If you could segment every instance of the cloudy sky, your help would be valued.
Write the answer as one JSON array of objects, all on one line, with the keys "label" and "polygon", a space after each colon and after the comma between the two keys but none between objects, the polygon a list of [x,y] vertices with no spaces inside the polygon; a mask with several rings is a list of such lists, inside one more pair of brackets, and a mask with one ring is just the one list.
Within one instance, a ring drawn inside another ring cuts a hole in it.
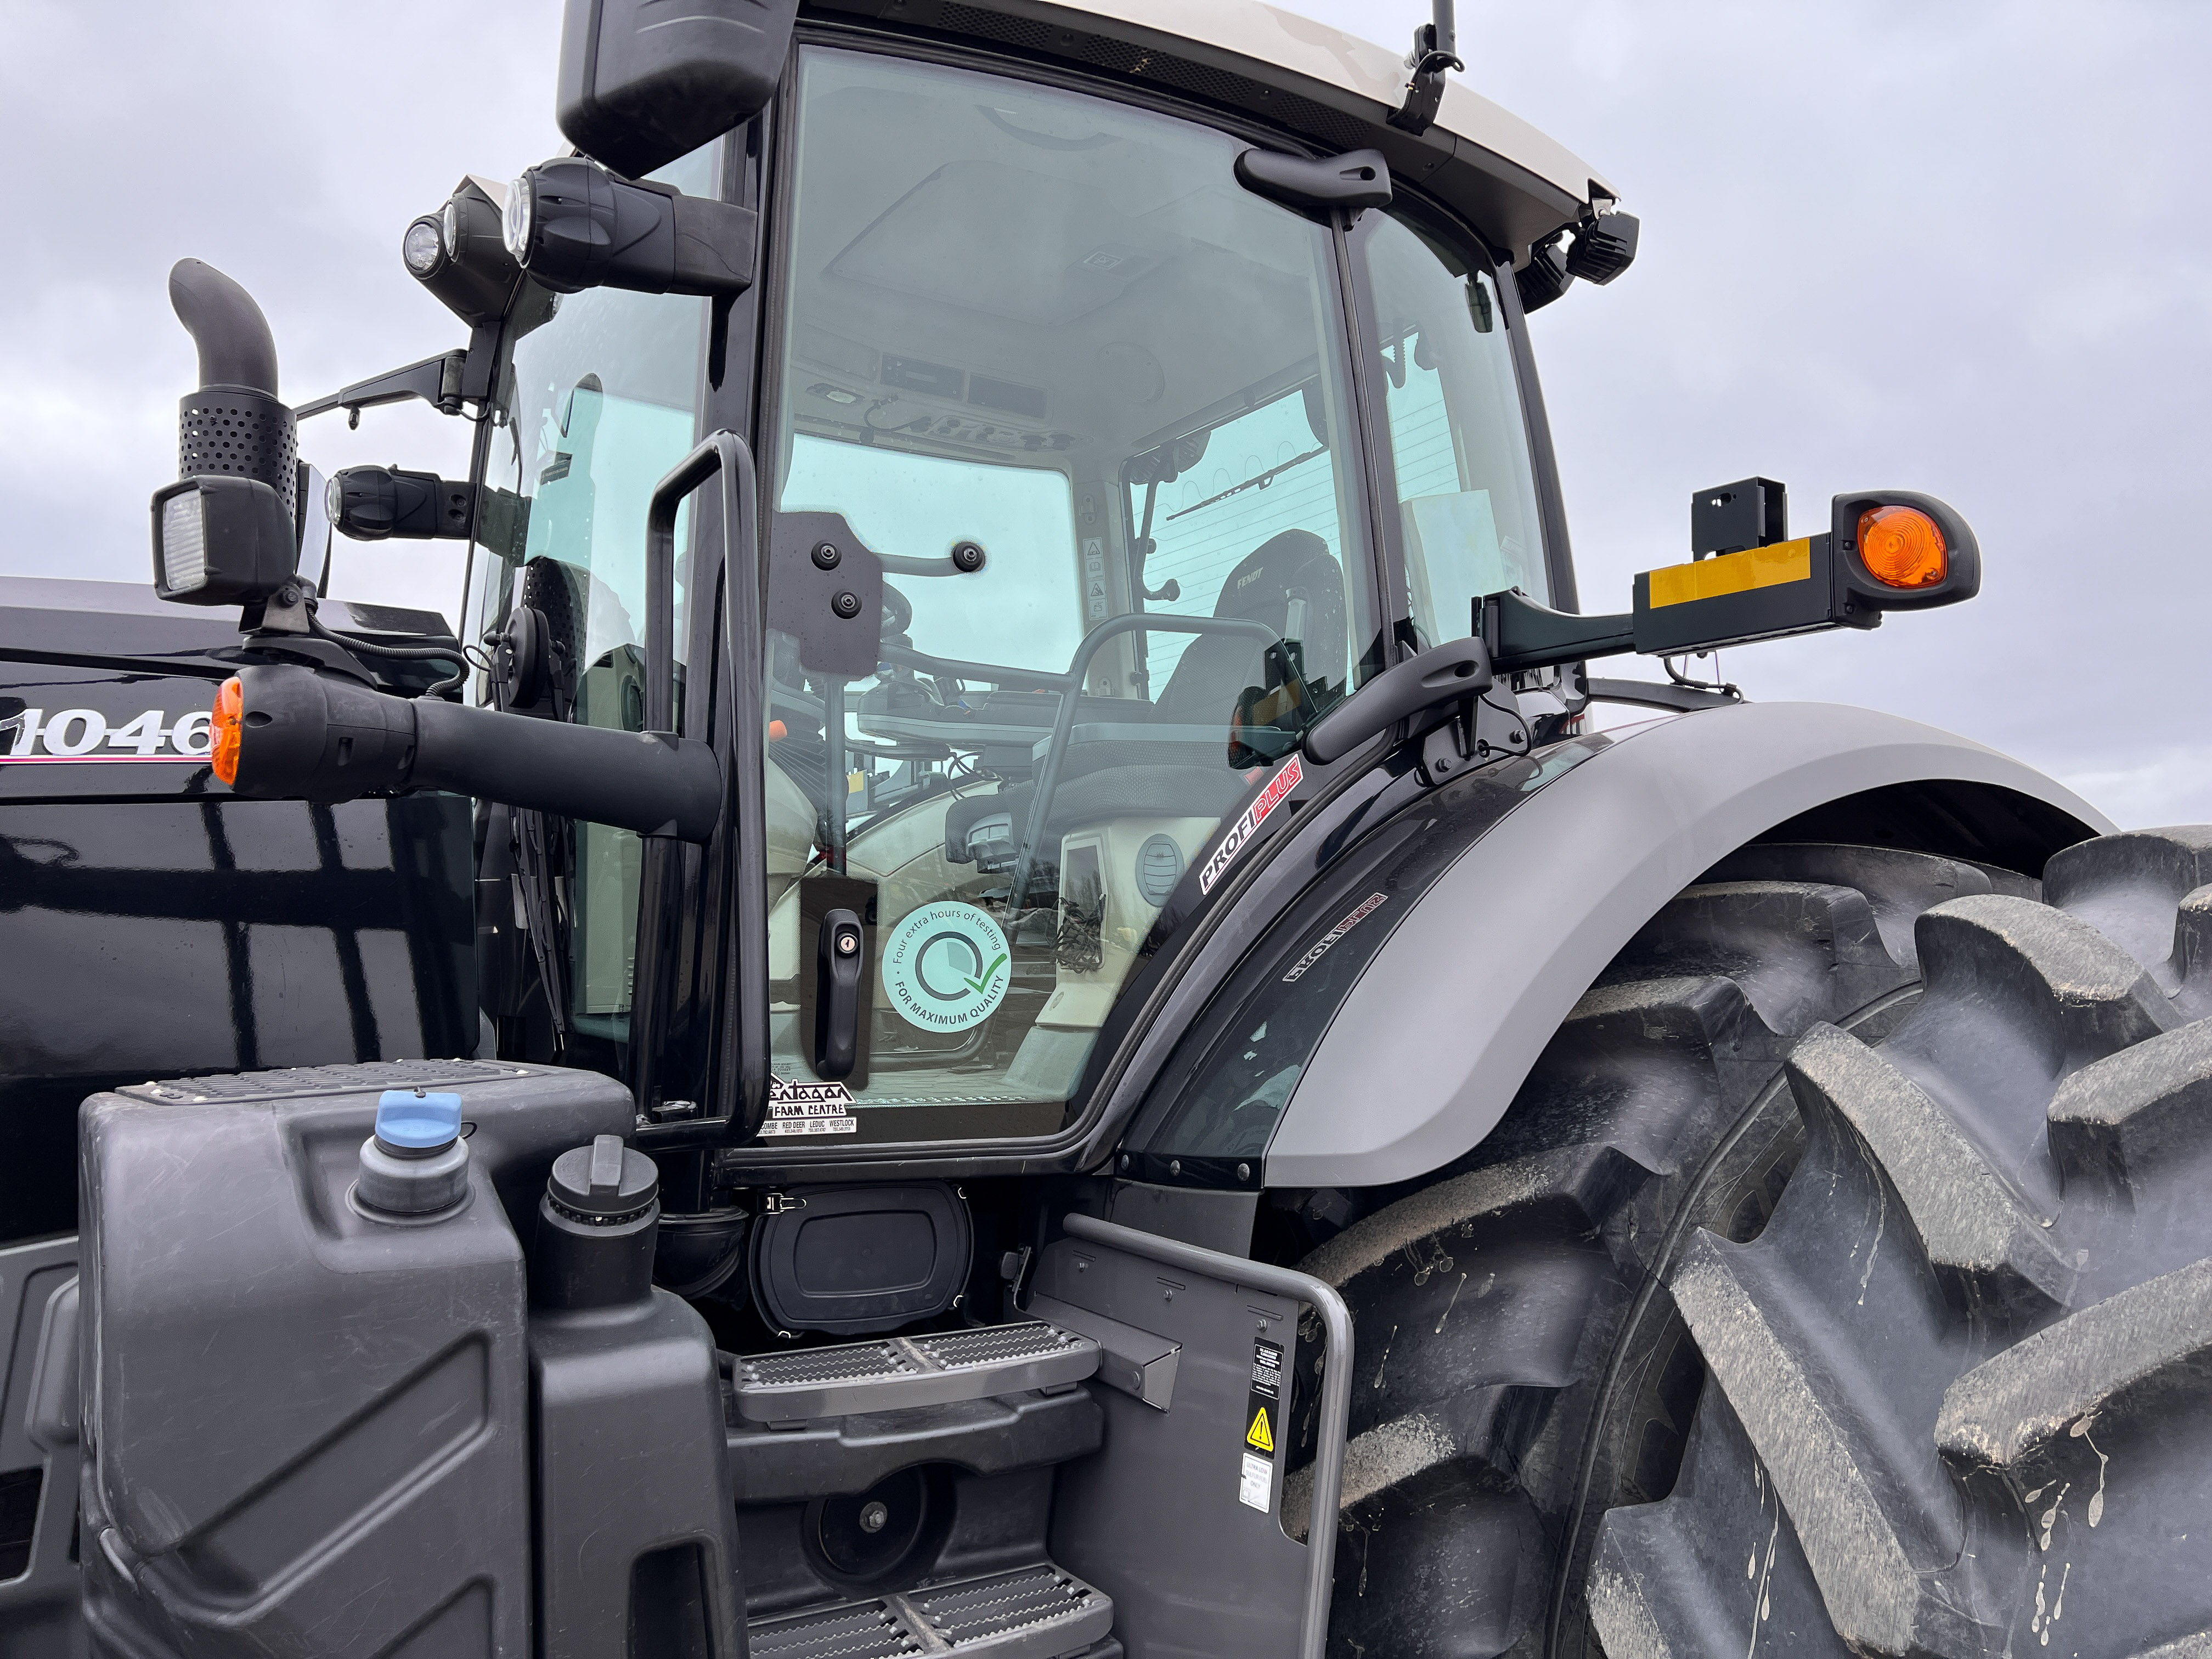
[{"label": "cloudy sky", "polygon": [[[1723,665],[1753,696],[1854,702],[1928,719],[2015,753],[2073,785],[2124,825],[2212,820],[2211,550],[2212,228],[2195,171],[2212,149],[2212,8],[2183,0],[2057,4],[1550,0],[1537,8],[1462,0],[1461,48],[1472,84],[1572,146],[1615,183],[1645,228],[1636,269],[1607,290],[1579,286],[1533,323],[1588,609],[1626,608],[1632,573],[1686,556],[1690,492],[1753,473],[1786,482],[1800,530],[1823,525],[1831,493],[1878,486],[1924,489],[1953,501],[1978,529],[1986,571],[1978,601],[1857,634],[1746,647]],[[0,0],[0,143],[16,161],[0,308],[0,571],[145,580],[147,494],[174,474],[174,400],[194,382],[193,355],[163,295],[168,264],[191,253],[240,278],[270,315],[291,399],[462,343],[456,324],[401,270],[398,233],[469,172],[506,179],[558,147],[550,111],[559,12],[555,0],[342,5],[332,0],[232,0],[218,8]],[[302,447],[324,468],[371,459],[458,471],[466,464],[460,425],[415,407],[310,423]],[[454,607],[455,550],[340,544],[337,592]],[[1401,0],[1303,0],[1294,8],[1400,49],[1426,6]]]}]

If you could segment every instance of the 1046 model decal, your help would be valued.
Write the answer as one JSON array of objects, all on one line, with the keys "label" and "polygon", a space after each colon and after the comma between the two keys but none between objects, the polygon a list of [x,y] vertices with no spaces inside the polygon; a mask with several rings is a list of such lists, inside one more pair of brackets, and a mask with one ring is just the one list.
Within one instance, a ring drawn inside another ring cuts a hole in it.
[{"label": "1046 model decal", "polygon": [[204,761],[212,749],[210,710],[198,709],[172,719],[162,710],[149,708],[125,723],[110,727],[106,715],[96,709],[75,708],[48,714],[39,708],[27,708],[0,720],[0,763],[66,763]]}]

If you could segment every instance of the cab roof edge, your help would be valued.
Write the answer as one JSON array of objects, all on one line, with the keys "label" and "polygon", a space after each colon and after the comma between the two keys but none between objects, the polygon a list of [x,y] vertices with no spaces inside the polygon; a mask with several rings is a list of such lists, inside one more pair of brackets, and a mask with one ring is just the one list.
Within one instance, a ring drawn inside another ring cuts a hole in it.
[{"label": "cab roof edge", "polygon": [[[1406,69],[1401,52],[1257,0],[1094,0],[1079,6],[1029,0],[807,0],[804,10],[817,15],[859,15],[1070,59],[1091,68],[1105,67],[1083,47],[1101,40],[1164,51],[1201,70],[1224,71],[1300,99],[1375,130],[1347,143],[1342,132],[1311,132],[1318,143],[1382,149],[1395,176],[1432,189],[1522,263],[1530,244],[1585,217],[1598,194],[1618,199],[1619,191],[1572,151],[1455,77],[1448,80],[1435,124],[1418,137],[1387,125],[1405,96]],[[1163,76],[1160,83],[1181,90],[1206,90]],[[1273,118],[1295,129],[1303,124],[1279,109]]]}]

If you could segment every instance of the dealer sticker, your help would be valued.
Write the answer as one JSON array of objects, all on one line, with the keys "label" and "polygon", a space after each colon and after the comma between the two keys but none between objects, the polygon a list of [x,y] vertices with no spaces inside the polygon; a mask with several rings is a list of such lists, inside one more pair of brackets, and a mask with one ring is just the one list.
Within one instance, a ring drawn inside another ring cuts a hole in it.
[{"label": "dealer sticker", "polygon": [[1200,871],[1200,893],[1209,892],[1261,825],[1303,779],[1302,762],[1294,754],[1249,803]]},{"label": "dealer sticker", "polygon": [[908,1024],[929,1032],[955,1032],[969,1029],[988,1018],[1003,1002],[1011,981],[1011,956],[1006,937],[994,917],[977,906],[945,900],[926,904],[908,914],[891,928],[881,950],[882,980],[892,1006]]},{"label": "dealer sticker", "polygon": [[760,1131],[763,1137],[801,1136],[856,1133],[857,1121],[851,1115],[854,1101],[844,1082],[787,1081],[771,1075],[768,1116]]},{"label": "dealer sticker", "polygon": [[1271,1508],[1274,1466],[1282,1429],[1281,1411],[1284,1347],[1261,1338],[1255,1343],[1244,1416],[1245,1428],[1240,1463],[1238,1502],[1265,1513]]}]

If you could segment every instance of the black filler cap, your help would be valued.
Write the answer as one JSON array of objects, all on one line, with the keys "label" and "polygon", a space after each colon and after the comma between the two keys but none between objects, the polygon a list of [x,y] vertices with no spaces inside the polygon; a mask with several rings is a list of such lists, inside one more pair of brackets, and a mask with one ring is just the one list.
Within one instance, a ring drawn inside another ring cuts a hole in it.
[{"label": "black filler cap", "polygon": [[649,1211],[658,1200],[658,1168],[649,1157],[625,1146],[618,1136],[603,1133],[589,1146],[569,1150],[555,1160],[546,1194],[556,1210],[589,1225],[612,1226],[633,1221]]}]

